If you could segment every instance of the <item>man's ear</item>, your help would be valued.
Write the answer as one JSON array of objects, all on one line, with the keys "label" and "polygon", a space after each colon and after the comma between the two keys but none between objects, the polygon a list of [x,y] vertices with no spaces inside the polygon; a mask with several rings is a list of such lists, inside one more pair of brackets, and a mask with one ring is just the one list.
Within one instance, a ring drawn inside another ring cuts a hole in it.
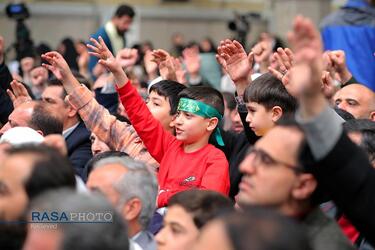
[{"label": "man's ear", "polygon": [[70,104],[66,104],[68,105],[69,112],[68,110],[68,117],[71,117],[69,118],[76,116],[77,114],[77,110],[73,108]]},{"label": "man's ear", "polygon": [[373,121],[375,121],[375,111],[372,111],[370,114],[370,115],[369,119]]},{"label": "man's ear", "polygon": [[283,113],[283,111],[281,107],[279,106],[274,106],[271,111],[272,111],[272,120],[274,123],[278,121],[281,117]]},{"label": "man's ear", "polygon": [[208,118],[210,119],[208,123],[207,129],[208,131],[212,131],[215,130],[215,129],[218,125],[219,121],[218,118],[214,117],[212,118]]},{"label": "man's ear", "polygon": [[127,201],[123,207],[122,212],[123,217],[128,221],[131,221],[135,219],[140,215],[142,207],[142,203],[139,198],[133,198],[128,201]]},{"label": "man's ear", "polygon": [[310,197],[312,193],[316,190],[317,186],[317,181],[313,175],[311,174],[300,174],[292,192],[293,197],[298,200],[304,200]]},{"label": "man's ear", "polygon": [[44,133],[40,130],[37,130],[35,131],[44,137]]}]

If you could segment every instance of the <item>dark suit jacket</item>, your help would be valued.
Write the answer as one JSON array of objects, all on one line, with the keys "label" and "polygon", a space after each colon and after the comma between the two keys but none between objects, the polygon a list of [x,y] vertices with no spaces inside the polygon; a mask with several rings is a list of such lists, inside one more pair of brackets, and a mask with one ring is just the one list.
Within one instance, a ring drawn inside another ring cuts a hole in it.
[{"label": "dark suit jacket", "polygon": [[10,88],[10,82],[12,81],[12,77],[7,66],[3,63],[1,64],[0,65],[0,121],[3,125],[7,123],[8,119],[8,117],[11,113],[13,110],[13,105],[10,98],[6,92],[6,90]]},{"label": "dark suit jacket", "polygon": [[65,140],[67,145],[68,153],[68,157],[75,170],[76,174],[83,178],[83,171],[84,167],[88,161],[92,158],[91,145],[90,137],[90,133],[87,129],[82,121],[81,121],[77,127],[73,131]]},{"label": "dark suit jacket", "polygon": [[375,170],[373,169],[365,152],[363,151],[348,138],[344,131],[338,142],[328,155],[322,160],[316,163],[316,166],[312,170],[319,184],[325,192],[329,194],[335,203],[343,212],[360,232],[371,244],[375,244],[375,218],[374,214],[375,204],[374,192],[375,188]]}]

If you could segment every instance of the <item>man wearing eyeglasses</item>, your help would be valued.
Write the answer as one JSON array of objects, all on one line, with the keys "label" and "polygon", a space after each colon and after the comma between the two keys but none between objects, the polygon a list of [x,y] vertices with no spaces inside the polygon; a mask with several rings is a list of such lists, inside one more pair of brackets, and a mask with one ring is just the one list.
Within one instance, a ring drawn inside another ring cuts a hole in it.
[{"label": "man wearing eyeglasses", "polygon": [[249,149],[248,154],[240,166],[240,171],[244,174],[240,184],[240,191],[237,199],[239,206],[247,204],[269,207],[273,207],[284,215],[295,218],[306,226],[306,230],[312,249],[329,249],[331,250],[354,249],[349,240],[345,237],[335,221],[325,216],[319,208],[319,204],[317,192],[317,182],[313,174],[309,172],[307,167],[299,162],[300,149],[306,146],[304,134],[302,130],[296,122],[288,120],[284,120],[260,139],[253,147]]}]

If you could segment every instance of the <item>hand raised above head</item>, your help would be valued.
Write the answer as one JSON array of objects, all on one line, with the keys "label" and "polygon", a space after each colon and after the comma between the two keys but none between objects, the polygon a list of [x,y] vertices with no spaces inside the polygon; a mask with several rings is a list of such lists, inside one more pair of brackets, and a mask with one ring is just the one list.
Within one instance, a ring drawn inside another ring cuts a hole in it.
[{"label": "hand raised above head", "polygon": [[137,49],[123,48],[125,49],[121,49],[116,56],[116,60],[120,63],[121,67],[124,69],[131,67],[135,65],[138,59],[138,53]]},{"label": "hand raised above head", "polygon": [[323,53],[322,47],[323,47],[319,31],[310,20],[301,16],[297,16],[294,22],[293,29],[288,35],[289,41],[292,46],[294,53],[294,65],[291,70],[291,75],[290,84],[288,91],[295,96],[313,96],[321,93],[321,79],[323,67],[323,61],[322,57]]},{"label": "hand raised above head", "polygon": [[152,51],[153,60],[152,61],[156,63],[159,69],[160,74],[163,79],[177,81],[176,72],[174,63],[174,59],[167,51],[160,49]]},{"label": "hand raised above head", "polygon": [[271,61],[273,62],[269,68],[268,68],[271,74],[280,80],[286,88],[288,90],[289,86],[290,76],[290,69],[292,68],[293,64],[293,58],[294,56],[292,51],[288,48],[282,49],[284,48],[278,48],[276,52],[272,55]]},{"label": "hand raised above head", "polygon": [[46,68],[54,74],[57,79],[64,82],[70,75],[72,75],[71,71],[66,61],[61,54],[55,51],[51,51],[44,54],[40,56],[50,64],[42,64],[42,66]]},{"label": "hand raised above head", "polygon": [[23,103],[27,102],[32,100],[32,99],[28,93],[26,87],[20,82],[16,80],[13,80],[10,84],[12,90],[9,90],[8,88],[7,92],[13,104],[14,108],[16,108]]},{"label": "hand raised above head", "polygon": [[87,47],[92,51],[89,51],[89,54],[98,58],[100,60],[97,62],[104,66],[110,71],[112,72],[116,70],[122,70],[120,65],[116,60],[116,59],[106,45],[104,41],[100,36],[97,40],[91,37],[90,40],[93,45],[87,43]]},{"label": "hand raised above head", "polygon": [[241,80],[245,80],[248,81],[251,72],[253,61],[253,52],[251,52],[247,55],[243,47],[237,40],[231,41],[227,39],[227,40],[221,42],[218,48],[218,52],[217,57],[219,62],[225,69],[231,78],[235,83]]}]

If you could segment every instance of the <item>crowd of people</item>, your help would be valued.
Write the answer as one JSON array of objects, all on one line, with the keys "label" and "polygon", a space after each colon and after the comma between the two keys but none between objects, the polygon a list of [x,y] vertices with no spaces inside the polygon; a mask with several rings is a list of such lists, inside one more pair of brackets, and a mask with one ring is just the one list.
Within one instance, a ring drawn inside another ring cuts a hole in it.
[{"label": "crowd of people", "polygon": [[[127,49],[124,36],[136,14],[132,6],[120,5],[110,20],[86,42],[65,39],[56,50],[36,48],[17,62],[7,62],[4,52],[6,38],[0,37],[0,136],[0,249],[50,250],[67,249],[147,250],[202,249],[236,250],[329,249],[375,249],[375,218],[371,215],[375,205],[372,193],[375,187],[375,94],[370,83],[361,81],[366,74],[357,76],[347,65],[347,53],[343,50],[325,50],[319,29],[308,18],[297,16],[288,37],[288,47],[282,45],[270,34],[264,32],[250,50],[236,40],[224,39],[216,45],[208,38],[199,43],[185,43],[183,34],[173,34],[173,48],[169,51],[154,48],[151,41]],[[358,0],[370,8],[375,9],[371,0]],[[365,55],[374,55],[374,51],[364,51]]]}]

